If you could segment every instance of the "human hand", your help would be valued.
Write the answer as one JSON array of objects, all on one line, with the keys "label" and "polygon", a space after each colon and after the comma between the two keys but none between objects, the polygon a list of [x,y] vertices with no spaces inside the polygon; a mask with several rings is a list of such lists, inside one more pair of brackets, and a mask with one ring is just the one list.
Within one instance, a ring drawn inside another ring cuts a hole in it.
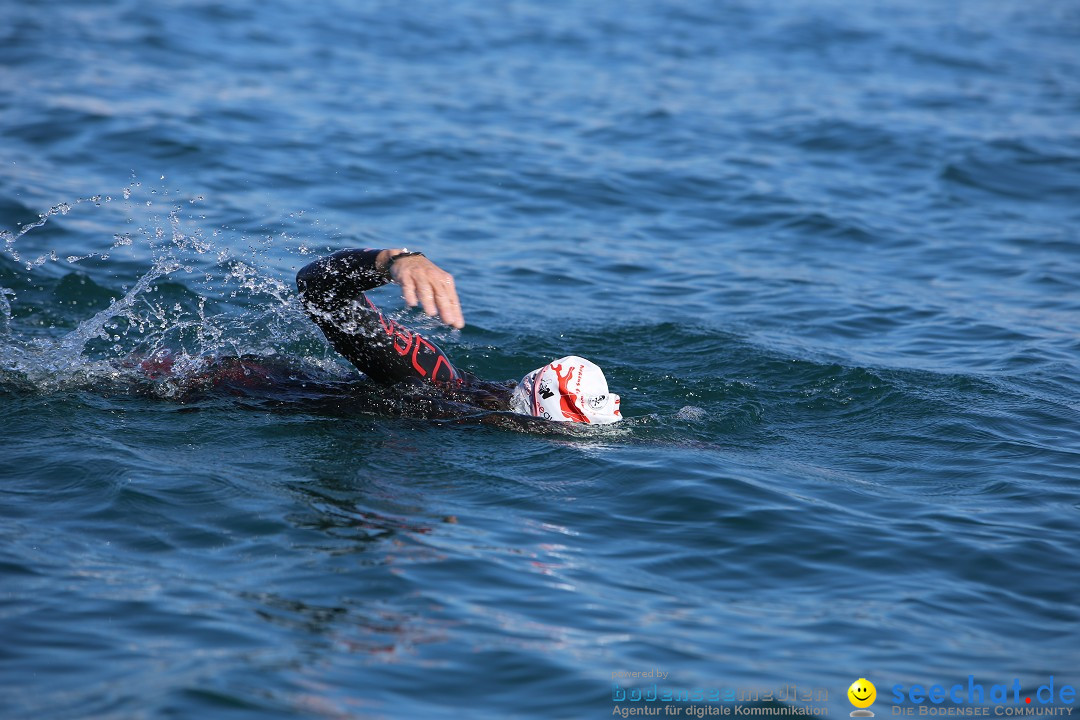
[{"label": "human hand", "polygon": [[[425,256],[414,255],[395,260],[389,267],[389,273],[392,280],[401,286],[403,298],[408,306],[415,307],[420,304],[426,314],[433,317],[438,316],[444,323],[456,328],[462,328],[465,324],[454,282],[453,276],[440,268]],[[397,249],[386,251],[385,262],[389,263],[389,258],[402,252]],[[378,261],[383,262],[383,256]]]}]

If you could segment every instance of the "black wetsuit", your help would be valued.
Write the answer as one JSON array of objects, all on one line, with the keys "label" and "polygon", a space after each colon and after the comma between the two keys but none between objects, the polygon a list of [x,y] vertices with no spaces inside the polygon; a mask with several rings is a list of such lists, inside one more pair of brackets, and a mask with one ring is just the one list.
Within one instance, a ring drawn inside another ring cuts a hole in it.
[{"label": "black wetsuit", "polygon": [[192,401],[203,393],[224,393],[243,397],[256,408],[274,410],[305,408],[318,412],[359,412],[457,423],[480,424],[533,433],[566,433],[571,423],[558,423],[509,412],[509,399],[516,383],[490,383],[457,368],[434,342],[386,317],[363,293],[391,280],[374,265],[378,250],[343,250],[307,265],[296,276],[303,307],[337,350],[374,382],[363,383],[330,381],[307,374],[304,368],[276,357],[265,358],[251,355],[200,358],[192,367],[178,373],[175,367],[177,356],[165,349],[148,356],[133,355],[121,366],[137,369],[148,382],[144,392]]},{"label": "black wetsuit", "polygon": [[434,342],[386,317],[363,293],[390,282],[388,275],[376,268],[376,259],[380,251],[351,249],[337,252],[309,264],[298,272],[296,280],[304,308],[335,349],[372,380],[385,385],[404,383],[433,385],[439,390],[430,396],[447,402],[432,404],[431,415],[435,417],[461,416],[462,406],[490,410],[508,410],[511,388],[505,384],[485,382],[470,373],[460,371]]}]

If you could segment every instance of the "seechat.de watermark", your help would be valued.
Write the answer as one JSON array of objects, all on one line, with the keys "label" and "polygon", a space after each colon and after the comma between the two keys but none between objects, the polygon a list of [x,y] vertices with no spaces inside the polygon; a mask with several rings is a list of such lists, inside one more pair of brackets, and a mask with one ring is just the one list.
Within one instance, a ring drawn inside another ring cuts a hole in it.
[{"label": "seechat.de watermark", "polygon": [[964,682],[921,684],[895,684],[891,686],[892,715],[1015,716],[1071,716],[1077,697],[1077,692],[1074,686],[1056,681],[1052,675],[1047,682],[1038,686],[1034,691],[1024,689],[1020,680],[1016,677],[1009,683],[986,683],[977,681],[975,675],[969,675]]}]

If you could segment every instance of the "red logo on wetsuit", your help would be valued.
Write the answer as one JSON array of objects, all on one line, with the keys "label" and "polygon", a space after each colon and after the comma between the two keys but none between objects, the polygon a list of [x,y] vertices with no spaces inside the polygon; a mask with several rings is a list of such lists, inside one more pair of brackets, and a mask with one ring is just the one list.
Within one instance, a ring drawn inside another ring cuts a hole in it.
[{"label": "red logo on wetsuit", "polygon": [[[419,333],[415,333],[385,317],[368,297],[364,296],[365,301],[377,315],[384,330],[392,340],[392,346],[397,353],[403,357],[408,357],[411,350],[411,361],[412,367],[421,378],[426,378],[434,382],[455,382],[459,384],[463,383],[463,379],[459,377],[456,370],[440,349],[424,338]],[[421,359],[430,358],[433,353],[435,358],[433,367],[428,371],[421,363]],[[449,374],[449,378],[445,378],[441,381],[437,379],[438,374],[443,368]],[[422,345],[430,352],[419,355]]]}]

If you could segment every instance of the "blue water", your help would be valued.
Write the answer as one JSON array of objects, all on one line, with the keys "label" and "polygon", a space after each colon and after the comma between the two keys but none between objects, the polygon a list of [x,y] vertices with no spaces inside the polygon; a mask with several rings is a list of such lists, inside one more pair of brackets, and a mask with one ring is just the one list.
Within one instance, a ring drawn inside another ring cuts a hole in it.
[{"label": "blue water", "polygon": [[[862,676],[878,685],[877,716],[890,715],[891,686],[962,682],[1080,685],[1080,5],[1044,0],[542,3],[109,1],[2,4],[0,19],[0,717],[610,718],[616,690],[650,686],[612,674],[662,669],[671,687],[823,688],[831,717],[847,717],[846,687]],[[298,309],[294,272],[324,252],[354,245],[419,248],[456,275],[468,326],[452,332],[405,308],[391,287],[374,294],[399,319],[430,332],[462,368],[505,381],[569,352],[597,361],[622,399],[626,423],[596,432],[543,435],[390,417],[330,400],[363,384]],[[283,362],[317,381],[309,394],[192,392],[181,377],[147,380],[129,361],[167,347],[192,377],[207,357],[249,353]]]}]

